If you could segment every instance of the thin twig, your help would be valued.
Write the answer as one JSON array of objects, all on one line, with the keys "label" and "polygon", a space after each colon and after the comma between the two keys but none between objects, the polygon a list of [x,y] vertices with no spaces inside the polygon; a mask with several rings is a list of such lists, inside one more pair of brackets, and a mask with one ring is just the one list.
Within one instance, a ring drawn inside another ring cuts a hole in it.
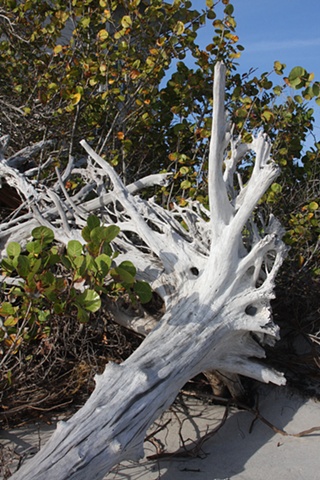
[{"label": "thin twig", "polygon": [[222,428],[226,421],[228,417],[229,413],[229,404],[225,408],[224,414],[222,419],[218,426],[204,435],[196,442],[194,446],[190,448],[184,445],[183,450],[179,449],[174,452],[165,452],[153,455],[147,457],[148,460],[153,460],[166,458],[170,458],[179,457],[177,458],[186,457],[194,457],[192,458],[198,457],[201,450],[205,442],[211,438]]}]

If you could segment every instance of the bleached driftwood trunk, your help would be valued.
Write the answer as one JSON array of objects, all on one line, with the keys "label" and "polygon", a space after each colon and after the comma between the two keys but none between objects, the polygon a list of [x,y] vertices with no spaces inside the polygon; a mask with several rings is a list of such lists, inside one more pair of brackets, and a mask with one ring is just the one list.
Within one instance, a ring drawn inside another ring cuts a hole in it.
[{"label": "bleached driftwood trunk", "polygon": [[[172,403],[180,389],[190,378],[203,371],[216,370],[228,374],[239,374],[280,385],[285,383],[282,374],[265,366],[261,360],[265,355],[263,345],[274,343],[279,333],[271,318],[270,301],[273,296],[274,280],[285,253],[279,223],[273,218],[261,229],[255,225],[252,214],[258,201],[279,173],[270,156],[269,139],[261,133],[247,146],[234,137],[226,120],[224,107],[225,67],[220,63],[216,65],[214,87],[214,112],[209,161],[209,188],[210,212],[196,202],[191,202],[184,208],[176,206],[170,211],[163,209],[151,199],[146,201],[132,195],[139,185],[124,186],[111,167],[83,142],[84,147],[97,166],[90,164],[83,174],[101,180],[108,176],[113,188],[95,200],[80,205],[80,195],[60,201],[53,191],[42,192],[13,170],[3,161],[1,173],[6,169],[6,178],[32,203],[33,215],[26,215],[24,225],[6,225],[6,235],[11,241],[36,222],[53,225],[57,237],[65,243],[69,238],[81,238],[79,232],[89,211],[100,211],[105,223],[115,219],[123,232],[115,242],[121,253],[120,260],[129,259],[137,266],[140,278],[149,281],[165,303],[165,312],[159,323],[149,315],[133,318],[125,312],[118,312],[118,320],[138,330],[151,331],[133,355],[120,365],[108,364],[103,374],[96,377],[96,388],[86,404],[67,422],[61,422],[49,443],[13,476],[14,480],[61,480],[100,479],[116,464],[125,459],[139,460],[143,454],[143,441],[148,426]],[[239,177],[236,189],[236,166],[250,150],[255,153],[255,163],[250,180],[243,186]],[[163,175],[151,179],[158,183],[164,181]],[[64,213],[63,203],[68,204],[68,214]],[[49,208],[50,199],[55,203]]]}]

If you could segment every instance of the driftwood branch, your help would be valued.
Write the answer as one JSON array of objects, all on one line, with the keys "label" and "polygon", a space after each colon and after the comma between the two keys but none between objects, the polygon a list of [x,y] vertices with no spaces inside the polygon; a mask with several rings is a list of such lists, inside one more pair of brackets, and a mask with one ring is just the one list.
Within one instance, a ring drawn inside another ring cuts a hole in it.
[{"label": "driftwood branch", "polygon": [[[233,130],[227,122],[224,106],[225,66],[218,62],[215,72],[213,125],[209,158],[209,188],[210,212],[197,202],[190,201],[186,207],[174,206],[170,211],[161,207],[152,199],[144,200],[135,195],[139,188],[167,181],[165,176],[153,176],[126,187],[114,171],[85,141],[81,142],[91,159],[83,173],[90,180],[90,192],[97,191],[97,198],[86,202],[81,195],[59,197],[47,188],[42,190],[2,159],[0,171],[30,205],[30,213],[0,228],[2,247],[10,240],[26,237],[33,224],[50,224],[59,240],[65,243],[72,237],[81,240],[80,232],[87,213],[92,212],[99,215],[105,224],[115,223],[122,229],[113,246],[121,252],[117,260],[129,259],[136,265],[139,278],[148,281],[163,301],[165,311],[160,320],[143,312],[132,316],[118,305],[112,312],[117,320],[147,335],[139,348],[122,365],[108,364],[103,374],[96,377],[96,388],[86,404],[66,423],[60,422],[52,438],[43,449],[14,475],[13,479],[61,480],[100,479],[116,464],[125,459],[139,460],[143,455],[143,441],[148,426],[172,403],[180,389],[191,378],[201,372],[215,370],[226,375],[242,374],[262,381],[284,385],[284,376],[263,363],[265,345],[272,345],[278,338],[278,329],[272,321],[270,301],[273,297],[274,281],[287,250],[281,240],[282,228],[272,216],[262,229],[255,222],[254,211],[259,200],[279,173],[270,156],[270,141],[261,133],[248,146],[233,136]],[[251,177],[244,186],[237,172],[237,165],[250,150],[255,156],[255,165]],[[100,184],[111,184],[110,191],[99,196]]]}]

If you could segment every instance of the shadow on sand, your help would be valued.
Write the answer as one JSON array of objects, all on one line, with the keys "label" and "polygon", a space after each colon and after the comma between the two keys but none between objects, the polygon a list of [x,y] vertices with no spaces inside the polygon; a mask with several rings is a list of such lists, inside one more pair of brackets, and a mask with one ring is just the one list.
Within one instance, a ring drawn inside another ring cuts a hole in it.
[{"label": "shadow on sand", "polygon": [[[282,435],[255,418],[252,412],[233,410],[220,430],[202,445],[197,458],[191,456],[184,458],[179,457],[161,458],[151,462],[144,459],[139,466],[128,462],[117,467],[105,477],[105,480],[224,480],[232,479],[243,480],[313,480],[319,479],[320,465],[320,431],[300,438]],[[263,417],[276,427],[292,434],[320,425],[320,405],[313,401],[304,399],[296,395],[289,394],[285,388],[263,386],[260,392],[259,411]],[[187,418],[177,411],[165,415],[164,420],[173,419],[166,430],[155,435],[159,444],[164,444],[167,452],[173,452],[181,447],[181,438],[187,444],[191,444],[209,431],[213,430],[220,423],[225,411],[224,407],[198,404],[188,400],[189,414]],[[155,454],[155,447],[146,443],[146,457]]]},{"label": "shadow on sand", "polygon": [[[228,418],[221,428],[204,443],[199,445],[199,439],[219,425],[225,413],[225,406],[205,405],[189,399],[186,404],[180,403],[164,414],[163,418],[150,428],[150,432],[158,431],[153,438],[145,443],[145,458],[138,464],[126,462],[116,467],[106,476],[105,480],[223,480],[231,479],[244,480],[315,480],[319,478],[320,464],[320,431],[304,437],[283,436],[255,418],[251,412],[235,410],[229,412]],[[284,429],[289,433],[296,433],[320,425],[320,404],[291,394],[284,388],[266,386],[260,389],[259,413],[278,429]],[[45,443],[54,430],[55,425],[33,425],[20,429],[0,432],[2,459],[2,478],[9,478],[9,472],[14,473],[19,462],[25,461]],[[183,451],[181,447],[183,442],[188,446],[198,445],[198,456],[163,456],[151,461],[146,458],[155,455],[158,449],[163,448],[165,452]],[[165,429],[159,427],[166,424]]]}]

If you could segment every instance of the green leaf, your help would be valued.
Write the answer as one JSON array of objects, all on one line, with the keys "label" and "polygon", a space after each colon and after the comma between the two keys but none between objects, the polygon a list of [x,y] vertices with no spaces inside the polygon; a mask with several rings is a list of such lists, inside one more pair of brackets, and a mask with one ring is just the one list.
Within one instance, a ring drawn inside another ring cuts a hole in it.
[{"label": "green leaf", "polygon": [[279,150],[279,154],[282,155],[287,155],[288,153],[288,148],[286,147],[281,148]]},{"label": "green leaf", "polygon": [[50,311],[48,310],[40,310],[38,313],[38,319],[40,323],[45,323],[47,321],[50,316]]},{"label": "green leaf", "polygon": [[276,86],[273,88],[273,92],[276,94],[274,95],[280,95],[282,92],[282,87],[280,86]]},{"label": "green leaf", "polygon": [[19,319],[13,316],[9,316],[4,322],[4,326],[7,327],[13,327],[18,323]]},{"label": "green leaf", "polygon": [[121,20],[121,24],[123,28],[128,28],[132,26],[132,21],[129,15],[124,15],[126,16],[123,16]]},{"label": "green leaf", "polygon": [[57,314],[62,314],[65,310],[65,306],[64,304],[54,303],[53,308],[54,312]]},{"label": "green leaf", "polygon": [[30,272],[30,262],[28,257],[21,255],[18,257],[18,261],[16,269],[18,273],[22,278],[26,278]]},{"label": "green leaf", "polygon": [[4,316],[10,315],[14,315],[15,311],[15,310],[11,303],[9,302],[3,302],[0,307],[0,314]]},{"label": "green leaf", "polygon": [[72,268],[71,262],[69,258],[64,255],[61,258],[61,262],[68,270]]},{"label": "green leaf", "polygon": [[102,226],[94,228],[91,232],[90,235],[91,240],[95,242],[100,243],[103,241],[109,243],[119,234],[120,230],[121,229],[117,226],[115,225],[111,225],[107,227]]},{"label": "green leaf", "polygon": [[179,169],[181,170],[179,170],[182,175],[185,175],[189,173],[189,168],[185,166],[184,166]]},{"label": "green leaf", "polygon": [[306,72],[305,69],[299,66],[295,67],[294,67],[290,72],[288,77],[290,81],[294,79],[305,75]]},{"label": "green leaf", "polygon": [[95,228],[100,226],[100,220],[97,216],[93,215],[90,215],[87,219],[87,225],[90,231],[94,229]]},{"label": "green leaf", "polygon": [[313,201],[314,202],[309,203],[308,207],[310,211],[315,211],[319,209],[319,204],[317,202]]},{"label": "green leaf", "polygon": [[68,242],[67,249],[67,253],[71,258],[80,256],[82,253],[83,248],[81,243],[77,240],[71,240]]},{"label": "green leaf", "polygon": [[248,116],[248,112],[243,108],[239,108],[241,109],[236,110],[236,116],[240,118],[246,118]]},{"label": "green leaf", "polygon": [[32,230],[32,234],[33,238],[42,241],[42,243],[47,243],[45,244],[51,243],[54,239],[54,234],[52,230],[47,227],[43,226],[39,226],[41,227],[37,227]]},{"label": "green leaf", "polygon": [[124,261],[118,266],[122,269],[125,270],[130,273],[133,277],[136,275],[136,268],[131,261]]},{"label": "green leaf", "polygon": [[75,266],[78,270],[80,269],[85,259],[84,255],[78,255],[80,256],[76,256],[73,261]]},{"label": "green leaf", "polygon": [[90,233],[90,237],[91,241],[99,245],[99,244],[105,240],[105,231],[103,226],[98,226],[100,227],[95,227]]},{"label": "green leaf", "polygon": [[290,81],[290,86],[295,89],[301,89],[305,84],[302,79],[298,77]]},{"label": "green leaf", "polygon": [[21,252],[21,246],[16,242],[10,242],[7,246],[6,250],[9,257],[11,257],[11,258],[19,256]]},{"label": "green leaf", "polygon": [[109,32],[108,34],[107,30],[103,29],[98,32],[97,36],[99,40],[99,41],[103,42],[104,41],[109,37]]},{"label": "green leaf", "polygon": [[234,8],[232,4],[229,4],[225,7],[224,12],[228,15],[232,15],[234,11]]},{"label": "green leaf", "polygon": [[83,17],[79,22],[83,28],[87,28],[89,25],[91,20],[90,17]]},{"label": "green leaf", "polygon": [[11,259],[7,258],[3,258],[1,262],[1,268],[3,269],[10,274],[11,273],[16,269],[14,268],[16,268]]},{"label": "green leaf", "polygon": [[174,125],[173,130],[174,134],[176,135],[181,131],[185,130],[186,126],[184,123],[178,123]]},{"label": "green leaf", "polygon": [[111,256],[109,256],[105,254],[100,254],[102,255],[97,256],[95,260],[96,263],[103,276],[106,276],[111,266],[112,261],[110,257]]},{"label": "green leaf", "polygon": [[85,256],[85,261],[84,265],[86,269],[87,270],[94,269],[94,270],[96,269],[96,265],[95,260],[88,252]]},{"label": "green leaf", "polygon": [[116,267],[113,272],[114,272],[112,276],[119,277],[120,277],[120,281],[126,284],[131,285],[134,283],[135,279],[133,275],[125,269],[124,269],[120,267]]},{"label": "green leaf", "polygon": [[115,258],[116,252],[113,252],[111,247],[110,244],[105,242],[103,246],[102,253],[106,254],[108,256],[113,256],[111,257]]},{"label": "green leaf", "polygon": [[90,318],[88,312],[80,306],[81,305],[76,304],[77,310],[77,318],[80,323],[86,323],[88,322]]},{"label": "green leaf", "polygon": [[189,189],[192,185],[190,181],[189,180],[186,180],[182,181],[180,185],[182,189]]},{"label": "green leaf", "polygon": [[149,284],[145,282],[141,281],[137,281],[133,286],[134,292],[138,295],[139,299],[142,304],[145,303],[149,302],[152,298],[152,290]]},{"label": "green leaf", "polygon": [[307,100],[309,100],[313,98],[314,96],[313,89],[312,87],[308,87],[303,93],[304,98]]},{"label": "green leaf", "polygon": [[48,257],[47,261],[43,264],[47,267],[47,266],[51,266],[55,265],[61,261],[61,256],[62,255],[58,254],[51,253]]},{"label": "green leaf", "polygon": [[307,73],[305,69],[299,66],[293,68],[290,72],[288,76],[288,80],[291,86],[296,89],[300,88],[306,84],[306,79],[303,78],[306,74]]},{"label": "green leaf", "polygon": [[286,66],[287,65],[280,63],[282,62],[276,61],[274,63],[274,69],[276,74],[281,75],[283,74],[283,71]]},{"label": "green leaf", "polygon": [[90,226],[86,226],[82,229],[81,234],[83,238],[86,242],[90,242],[91,240],[90,234],[91,230],[89,227]]},{"label": "green leaf", "polygon": [[39,255],[42,251],[43,249],[43,245],[40,240],[35,240],[31,242],[28,242],[26,246],[26,250],[31,254],[35,255]]},{"label": "green leaf", "polygon": [[282,186],[281,185],[277,183],[273,183],[271,186],[272,193],[273,192],[279,194],[277,193],[281,193],[282,189]]},{"label": "green leaf", "polygon": [[216,17],[216,15],[214,11],[213,10],[209,10],[207,13],[207,16],[209,20],[214,20]]},{"label": "green leaf", "polygon": [[261,117],[264,121],[268,122],[272,121],[274,117],[273,113],[269,110],[265,110],[261,115]]},{"label": "green leaf", "polygon": [[41,278],[42,284],[52,286],[54,289],[55,287],[55,277],[52,272],[48,271],[41,276]]},{"label": "green leaf", "polygon": [[29,278],[31,273],[32,277],[37,273],[42,265],[42,261],[40,258],[34,259],[36,258],[30,258],[29,265],[29,273],[28,278]]},{"label": "green leaf", "polygon": [[79,305],[85,310],[90,312],[94,312],[98,311],[101,307],[101,299],[99,295],[96,291],[91,289],[87,289],[82,293],[77,296],[75,302],[77,306]]}]

